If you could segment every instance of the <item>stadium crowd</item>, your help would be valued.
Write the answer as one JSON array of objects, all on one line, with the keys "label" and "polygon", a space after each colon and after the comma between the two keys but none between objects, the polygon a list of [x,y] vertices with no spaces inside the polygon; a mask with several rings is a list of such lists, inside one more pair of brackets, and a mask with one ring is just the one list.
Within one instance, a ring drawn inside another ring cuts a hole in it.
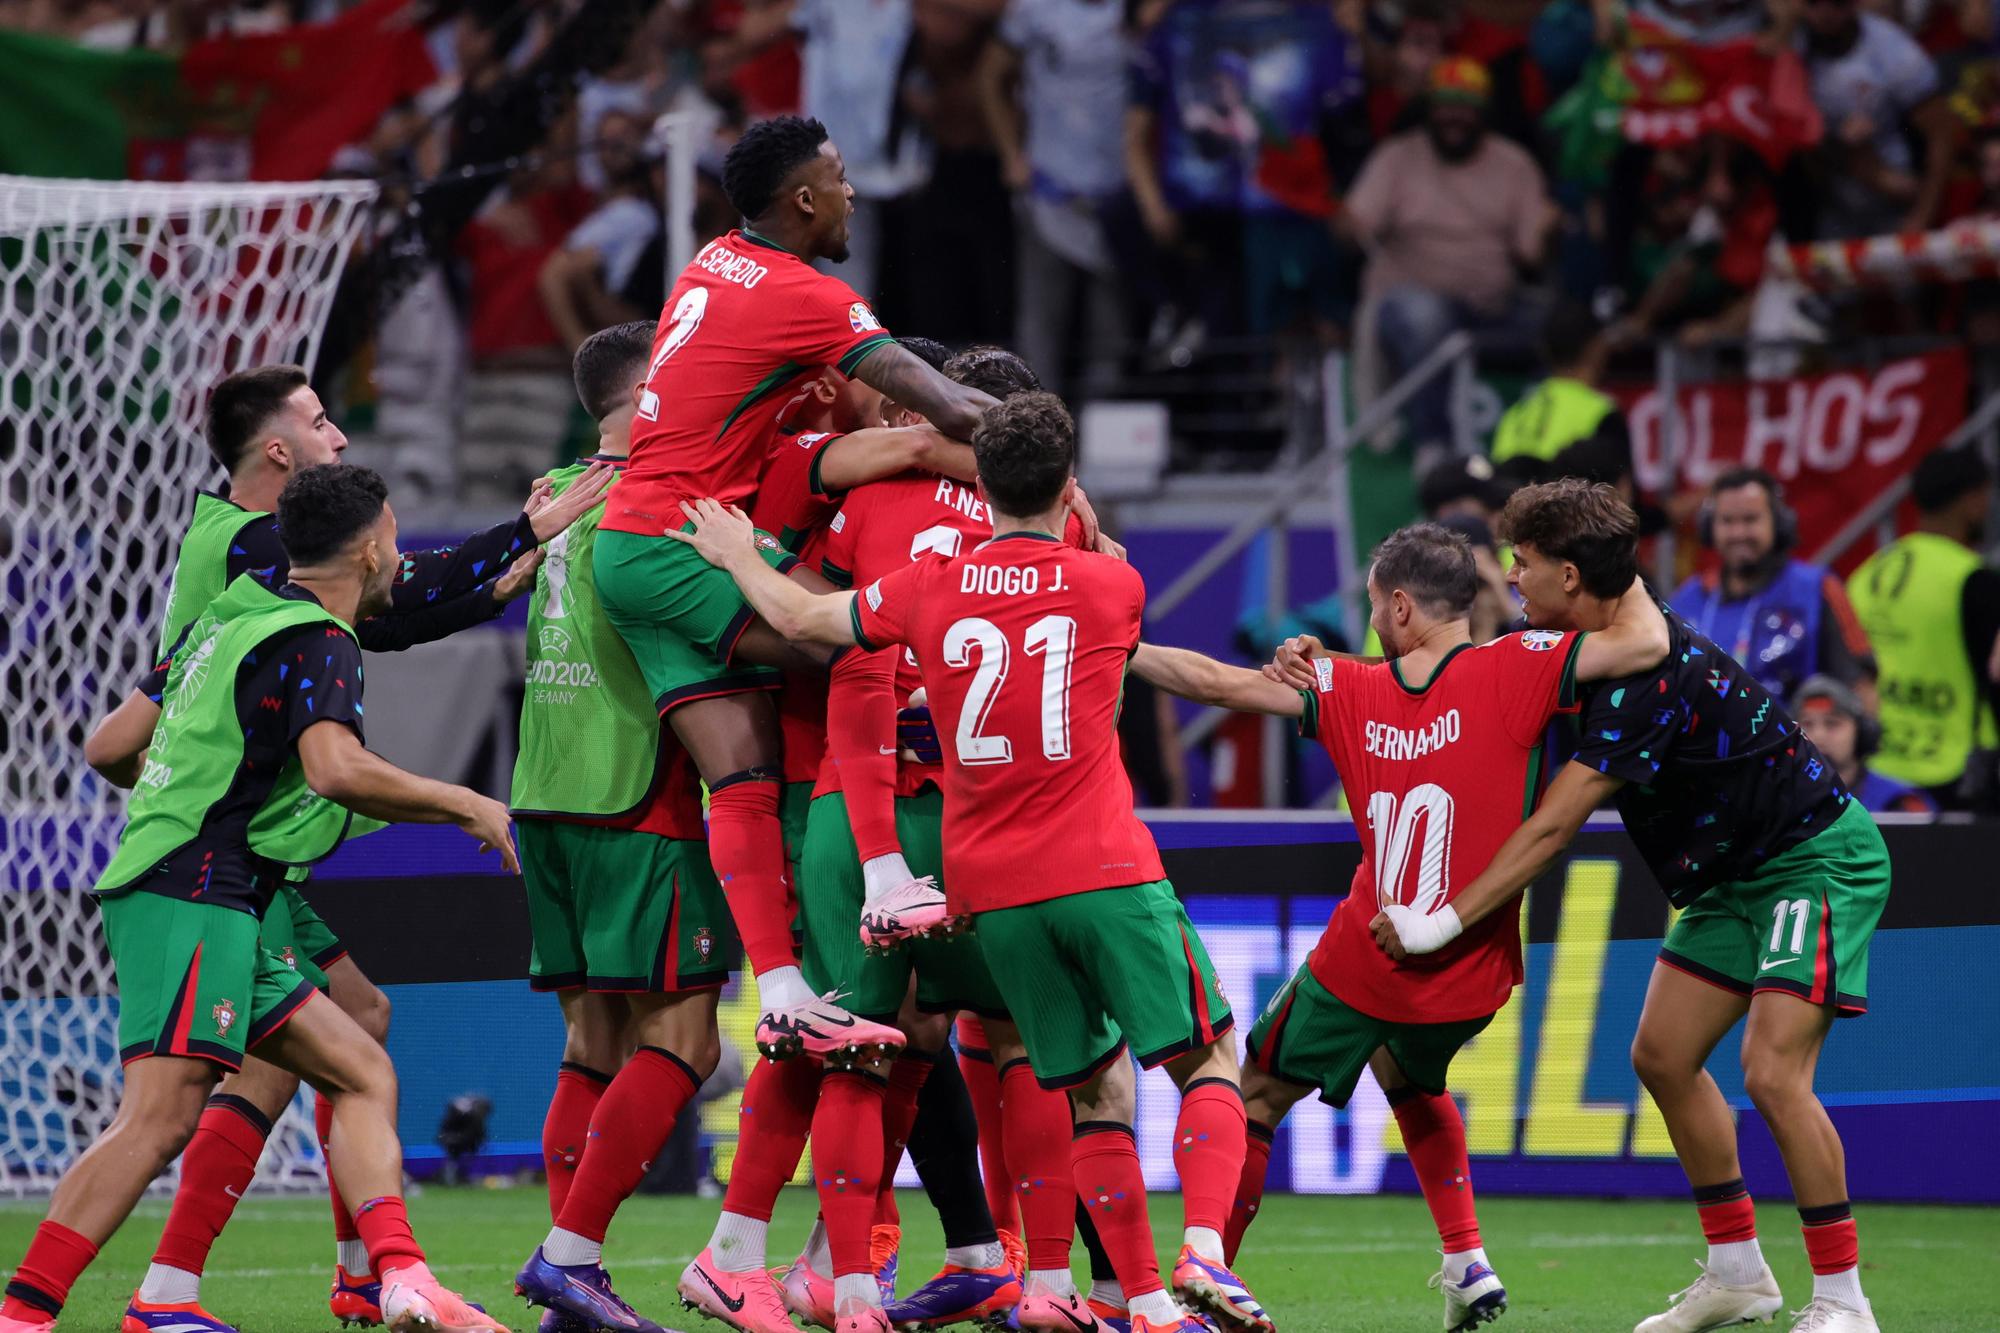
[{"label": "stadium crowd", "polygon": [[[992,341],[1015,346],[1072,398],[1129,390],[1150,367],[1226,376],[1241,349],[1351,347],[1367,375],[1405,371],[1451,329],[1473,331],[1489,354],[1529,375],[1547,368],[1538,333],[1558,291],[1586,302],[1604,328],[1598,359],[1656,338],[1686,348],[1733,349],[1743,337],[1807,340],[1961,332],[1984,346],[2000,338],[2000,288],[1985,280],[1768,295],[1770,245],[1922,233],[1993,209],[2000,193],[1991,7],[1974,2],[1568,0],[1545,5],[1507,0],[689,0],[625,4],[628,32],[609,53],[571,50],[562,32],[588,5],[445,0],[422,7],[433,74],[336,155],[331,169],[435,186],[449,169],[476,168],[487,188],[430,236],[433,265],[378,312],[380,331],[349,400],[379,409],[383,437],[410,453],[446,431],[503,454],[509,423],[564,416],[566,356],[592,328],[657,308],[664,284],[656,114],[692,110],[706,127],[698,231],[705,240],[730,223],[715,175],[725,148],[750,120],[796,110],[823,120],[842,147],[863,209],[843,276],[897,327],[920,328],[950,345]],[[340,0],[269,3],[8,0],[0,24],[62,34],[94,48],[165,47],[216,31],[268,32],[339,17]],[[553,92],[543,113],[495,138],[481,99],[533,73]],[[1405,435],[1420,451],[1449,438],[1443,377],[1410,404]],[[457,470],[470,479],[504,469],[505,457],[467,456]],[[1200,437],[1197,411],[1176,411],[1176,433]],[[1223,389],[1196,407],[1229,407]]]},{"label": "stadium crowd", "polygon": [[[1982,352],[2000,345],[2000,284],[1969,269],[1848,286],[1765,281],[1782,246],[1923,233],[2000,208],[2000,97],[1990,5],[1839,0],[1520,4],[1502,0],[579,0],[565,4],[372,0],[375,9],[421,19],[426,63],[367,132],[333,152],[327,171],[379,177],[418,221],[416,245],[390,245],[330,337],[320,377],[365,457],[416,494],[509,495],[593,438],[565,370],[591,330],[658,311],[666,277],[660,113],[689,112],[700,128],[696,237],[719,236],[734,222],[719,181],[722,156],[750,122],[797,110],[826,123],[857,192],[852,251],[838,273],[898,327],[948,343],[1010,345],[1072,402],[1217,379],[1234,349],[1351,350],[1357,390],[1409,370],[1458,329],[1529,388],[1470,456],[1450,375],[1434,376],[1405,406],[1401,433],[1427,514],[1460,509],[1477,544],[1514,485],[1562,474],[1617,481],[1658,529],[1697,530],[1716,555],[1673,599],[1693,622],[1761,661],[1772,692],[1856,720],[1852,782],[1870,751],[1916,794],[1882,788],[1884,806],[1985,804],[2000,600],[1976,557],[1991,487],[1969,452],[1938,460],[1915,484],[1925,576],[1964,593],[1922,607],[1883,592],[1879,562],[1845,580],[1807,562],[1779,483],[1756,468],[1727,471],[1703,494],[1665,494],[1635,476],[1633,435],[1607,381],[1652,370],[1651,347],[1668,343],[1723,374],[1756,369],[1745,340],[1794,339],[1818,346],[1807,368],[1945,335]],[[309,32],[370,8],[326,0],[268,3],[6,0],[0,26],[60,36],[95,50],[177,50],[202,37]],[[1177,436],[1213,415],[1240,437],[1256,424],[1221,392],[1175,400]],[[1950,685],[1917,687],[1899,659],[1954,663]],[[1489,559],[1491,626],[1504,622],[1499,565]],[[1266,397],[1283,390],[1276,351],[1259,371]]]}]

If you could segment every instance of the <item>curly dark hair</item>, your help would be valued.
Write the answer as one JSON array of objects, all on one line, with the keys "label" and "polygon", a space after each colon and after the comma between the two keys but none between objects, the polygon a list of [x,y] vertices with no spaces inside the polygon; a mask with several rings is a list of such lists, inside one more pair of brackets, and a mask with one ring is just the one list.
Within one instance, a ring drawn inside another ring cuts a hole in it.
[{"label": "curly dark hair", "polygon": [[334,463],[304,469],[290,478],[278,498],[277,517],[280,536],[292,566],[312,566],[337,556],[378,520],[386,503],[386,484],[375,471],[358,465]]},{"label": "curly dark hair", "polygon": [[999,512],[1015,518],[1029,518],[1046,512],[1055,504],[1073,470],[1075,457],[1074,424],[1062,401],[1053,394],[1038,391],[1020,394],[987,409],[973,435],[972,444],[980,482],[990,503]]},{"label": "curly dark hair", "polygon": [[1424,522],[1398,529],[1377,546],[1371,558],[1370,576],[1383,591],[1401,590],[1431,615],[1462,617],[1467,616],[1480,587],[1469,540],[1463,533],[1437,523]]},{"label": "curly dark hair", "polygon": [[966,349],[953,356],[942,368],[942,373],[951,380],[980,390],[1001,401],[1029,392],[1040,391],[1042,386],[1034,371],[1025,360],[1010,350],[994,345],[978,345]]},{"label": "curly dark hair", "polygon": [[580,401],[594,421],[601,421],[629,400],[635,377],[642,374],[650,361],[652,344],[657,327],[655,320],[638,320],[610,326],[591,335],[580,344],[573,359],[573,381]]},{"label": "curly dark hair", "polygon": [[813,159],[829,136],[825,126],[819,120],[790,116],[780,116],[751,125],[728,151],[723,164],[722,182],[725,195],[743,219],[753,221],[762,217],[771,207],[789,175]]},{"label": "curly dark hair", "polygon": [[305,370],[297,365],[282,364],[257,367],[229,375],[212,389],[205,412],[204,433],[212,453],[226,472],[234,472],[257,435],[284,406],[293,393],[311,383]]},{"label": "curly dark hair", "polygon": [[932,368],[942,373],[954,354],[947,345],[933,339],[917,336],[897,335],[897,343],[917,356]]},{"label": "curly dark hair", "polygon": [[1638,516],[1613,486],[1574,477],[1520,488],[1509,500],[1498,521],[1498,535],[1509,544],[1531,546],[1543,556],[1575,565],[1585,590],[1600,599],[1624,595],[1637,575]]}]

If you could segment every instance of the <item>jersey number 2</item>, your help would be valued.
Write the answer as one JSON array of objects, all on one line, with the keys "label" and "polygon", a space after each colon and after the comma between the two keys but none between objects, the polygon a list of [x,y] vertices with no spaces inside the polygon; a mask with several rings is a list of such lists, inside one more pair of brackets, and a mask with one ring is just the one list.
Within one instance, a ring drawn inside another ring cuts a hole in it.
[{"label": "jersey number 2", "polygon": [[649,421],[658,419],[661,403],[658,395],[650,386],[666,361],[685,345],[698,328],[704,315],[709,296],[707,287],[694,286],[681,296],[667,317],[670,326],[654,354],[647,376],[647,387],[641,395],[636,415]]},{"label": "jersey number 2", "polygon": [[[1416,785],[1399,803],[1396,793],[1381,790],[1370,795],[1366,812],[1373,832],[1378,901],[1382,905],[1402,903],[1419,913],[1430,913],[1443,901],[1449,872],[1454,805],[1452,795],[1434,783]],[[1402,897],[1420,819],[1423,825],[1423,842],[1418,858],[1415,894],[1406,901]]]},{"label": "jersey number 2", "polygon": [[[969,616],[951,624],[942,647],[943,662],[954,668],[974,667],[975,673],[955,732],[958,761],[968,766],[1013,763],[1012,741],[1006,736],[984,734],[985,725],[1009,668],[1010,646],[1004,633],[988,619]],[[1029,655],[1043,655],[1041,707],[1042,756],[1051,761],[1071,758],[1070,697],[1076,622],[1068,616],[1048,615],[1030,625],[1021,645]],[[975,667],[971,653],[976,647],[979,656]]]}]

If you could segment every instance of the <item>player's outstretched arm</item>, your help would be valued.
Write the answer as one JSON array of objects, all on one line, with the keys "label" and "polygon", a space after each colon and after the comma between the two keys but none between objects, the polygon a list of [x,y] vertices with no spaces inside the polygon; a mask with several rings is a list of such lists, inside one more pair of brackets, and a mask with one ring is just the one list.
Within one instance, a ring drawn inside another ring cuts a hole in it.
[{"label": "player's outstretched arm", "polygon": [[854,370],[854,375],[896,403],[919,413],[948,436],[969,441],[984,412],[997,401],[983,391],[951,381],[913,353],[890,341],[866,356]]},{"label": "player's outstretched arm", "polygon": [[753,608],[778,634],[789,640],[838,646],[855,644],[851,591],[816,595],[766,564],[757,547],[757,532],[741,508],[727,507],[710,498],[681,504],[693,527],[692,533],[670,529],[666,535],[694,547],[705,560],[731,574]]},{"label": "player's outstretched arm", "polygon": [[827,446],[819,461],[819,479],[824,492],[838,494],[912,470],[941,474],[969,484],[977,478],[972,449],[928,425],[913,426],[873,428],[846,433]]},{"label": "player's outstretched arm", "polygon": [[161,712],[160,705],[141,690],[135,690],[99,721],[85,742],[84,755],[87,763],[107,781],[117,787],[129,789],[135,785],[144,767],[146,751],[150,747]]},{"label": "player's outstretched arm", "polygon": [[1511,834],[1489,864],[1447,903],[1427,915],[1398,904],[1387,908],[1371,922],[1378,945],[1395,958],[1438,950],[1522,891],[1568,847],[1591,813],[1616,792],[1624,780],[1604,775],[1584,764],[1570,762],[1552,782],[1534,813]]},{"label": "player's outstretched arm", "polygon": [[1648,671],[1659,665],[1672,646],[1666,621],[1642,581],[1635,578],[1630,589],[1618,599],[1609,627],[1586,635],[1577,647],[1575,678],[1582,681],[1617,679]]},{"label": "player's outstretched arm", "polygon": [[1132,660],[1132,672],[1154,687],[1204,705],[1296,718],[1302,715],[1303,703],[1298,690],[1267,678],[1260,671],[1229,665],[1194,651],[1140,643]]},{"label": "player's outstretched arm", "polygon": [[360,815],[391,822],[452,823],[480,841],[482,850],[498,850],[509,873],[520,872],[511,836],[511,818],[505,805],[469,789],[408,773],[367,750],[347,723],[326,720],[312,725],[299,734],[297,746],[306,781],[315,793]]}]

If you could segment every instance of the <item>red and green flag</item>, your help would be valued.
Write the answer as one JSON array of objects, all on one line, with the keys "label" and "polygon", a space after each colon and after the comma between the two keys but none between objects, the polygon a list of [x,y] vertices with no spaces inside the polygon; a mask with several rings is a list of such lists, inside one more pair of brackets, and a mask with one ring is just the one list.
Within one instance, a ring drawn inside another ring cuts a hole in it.
[{"label": "red and green flag", "polygon": [[293,27],[276,33],[203,39],[177,57],[144,50],[106,52],[31,33],[0,32],[0,121],[11,128],[0,140],[0,173],[90,178],[299,180],[323,176],[339,148],[366,137],[387,109],[429,85],[437,77],[420,28],[410,22],[411,0],[369,0],[328,23]]}]

